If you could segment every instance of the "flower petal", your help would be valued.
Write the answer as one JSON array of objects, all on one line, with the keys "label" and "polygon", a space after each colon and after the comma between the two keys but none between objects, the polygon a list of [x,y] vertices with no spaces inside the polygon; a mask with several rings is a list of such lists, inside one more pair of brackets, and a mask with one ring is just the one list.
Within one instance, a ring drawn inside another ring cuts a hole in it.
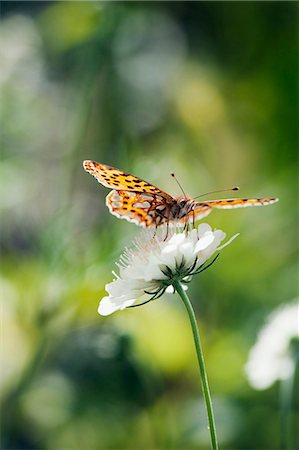
[{"label": "flower petal", "polygon": [[117,302],[115,298],[109,296],[103,298],[100,302],[98,309],[99,314],[106,316],[111,314],[116,311],[124,308],[133,304],[135,300],[134,299],[120,302]]},{"label": "flower petal", "polygon": [[198,253],[200,251],[204,250],[214,241],[215,237],[212,231],[207,231],[198,241],[195,246],[194,253]]},{"label": "flower petal", "polygon": [[217,251],[220,250],[221,250],[228,245],[237,237],[241,234],[240,233],[236,233],[238,234],[233,235],[228,241],[221,246],[219,247],[217,247]]},{"label": "flower petal", "polygon": [[171,285],[169,285],[166,289],[165,293],[166,292],[168,294],[173,294],[174,292],[175,291],[173,286]]},{"label": "flower petal", "polygon": [[206,223],[203,223],[199,224],[199,225],[197,229],[197,235],[199,239],[203,234],[207,232],[212,231],[212,230],[211,226]]}]

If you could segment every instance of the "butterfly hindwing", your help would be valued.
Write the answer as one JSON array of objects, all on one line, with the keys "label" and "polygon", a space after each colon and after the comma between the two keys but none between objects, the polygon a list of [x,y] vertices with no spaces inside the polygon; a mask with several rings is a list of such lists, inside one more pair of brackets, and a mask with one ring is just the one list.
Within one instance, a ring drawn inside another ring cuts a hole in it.
[{"label": "butterfly hindwing", "polygon": [[165,204],[165,200],[162,196],[155,194],[118,190],[113,190],[106,196],[106,203],[111,213],[117,217],[125,219],[128,221],[144,227],[157,226],[167,222],[165,218],[164,218],[159,210]]},{"label": "butterfly hindwing", "polygon": [[194,210],[189,213],[184,217],[177,222],[182,225],[183,225],[187,223],[191,223],[191,224],[196,221],[202,219],[211,213],[212,209],[213,208],[209,206],[204,204],[194,208]]}]

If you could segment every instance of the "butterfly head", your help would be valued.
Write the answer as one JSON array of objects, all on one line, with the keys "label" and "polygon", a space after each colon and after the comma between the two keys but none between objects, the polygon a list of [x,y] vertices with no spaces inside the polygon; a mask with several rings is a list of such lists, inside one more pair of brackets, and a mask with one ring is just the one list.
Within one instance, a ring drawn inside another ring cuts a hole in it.
[{"label": "butterfly head", "polygon": [[179,197],[175,197],[176,203],[172,206],[171,211],[172,219],[180,219],[186,216],[194,209],[195,205],[195,203],[193,199],[188,196],[177,196]]}]

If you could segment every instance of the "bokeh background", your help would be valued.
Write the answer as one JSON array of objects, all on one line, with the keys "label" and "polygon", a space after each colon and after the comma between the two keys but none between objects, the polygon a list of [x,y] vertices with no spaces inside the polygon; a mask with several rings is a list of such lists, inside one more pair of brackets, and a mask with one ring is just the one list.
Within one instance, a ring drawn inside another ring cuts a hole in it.
[{"label": "bokeh background", "polygon": [[[109,164],[142,177],[174,195],[179,191],[169,173],[174,171],[187,192],[194,196],[211,190],[240,185],[240,196],[278,196],[281,202],[270,207],[214,212],[205,221],[231,235],[240,232],[240,237],[229,246],[211,269],[194,279],[189,289],[201,331],[222,449],[273,449],[279,447],[279,384],[257,392],[247,382],[244,369],[250,349],[268,313],[296,297],[295,270],[296,217],[295,194],[297,137],[297,2],[2,2],[1,36],[1,178],[3,198],[1,223],[2,265],[1,285],[2,297],[2,432],[4,449],[205,449],[210,447],[192,337],[185,311],[177,296],[166,296],[145,306],[101,318],[96,310],[122,249],[140,232],[136,226],[112,217],[103,202],[108,191],[82,170],[82,160],[91,159]],[[295,421],[296,407],[294,403],[291,421]]]}]

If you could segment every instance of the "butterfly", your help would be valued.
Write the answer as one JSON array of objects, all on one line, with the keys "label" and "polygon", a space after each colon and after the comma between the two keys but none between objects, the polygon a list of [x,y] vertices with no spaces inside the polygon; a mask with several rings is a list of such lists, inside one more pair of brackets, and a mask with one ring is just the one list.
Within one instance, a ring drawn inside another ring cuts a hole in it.
[{"label": "butterfly", "polygon": [[[276,198],[239,198],[204,201],[197,201],[186,195],[180,196],[171,196],[157,187],[146,181],[135,176],[112,167],[92,161],[86,159],[83,163],[84,170],[94,176],[98,182],[113,190],[106,196],[106,203],[111,213],[117,217],[144,227],[167,225],[186,225],[190,221],[194,222],[205,217],[215,208],[227,209],[254,206],[259,206],[273,204],[279,200]],[[240,188],[233,188],[234,191]]]}]

